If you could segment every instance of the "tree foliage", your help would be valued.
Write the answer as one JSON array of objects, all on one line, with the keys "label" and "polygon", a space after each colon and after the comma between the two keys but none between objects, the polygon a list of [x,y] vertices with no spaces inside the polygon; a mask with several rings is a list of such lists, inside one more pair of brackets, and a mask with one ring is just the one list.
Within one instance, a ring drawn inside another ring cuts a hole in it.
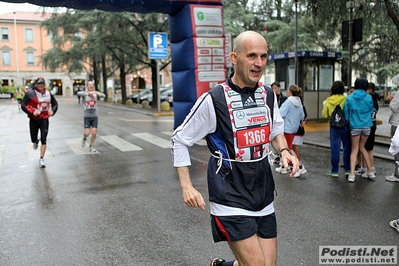
[{"label": "tree foliage", "polygon": [[[164,32],[168,30],[167,15],[154,13],[146,15],[127,12],[116,13],[96,10],[88,11],[81,11],[69,10],[63,14],[56,13],[49,19],[43,22],[43,26],[47,28],[53,37],[53,48],[41,56],[44,66],[52,71],[63,69],[69,73],[79,73],[85,70],[88,75],[93,77],[96,85],[102,75],[105,86],[108,77],[113,77],[117,72],[120,78],[121,88],[125,88],[126,74],[131,73],[146,67],[151,67],[153,84],[156,89],[156,60],[148,60],[148,49],[147,38],[150,31]],[[122,90],[122,103],[126,102],[126,91]],[[163,65],[169,64],[168,59]]]},{"label": "tree foliage", "polygon": [[[349,21],[349,10],[346,6],[348,0],[261,0],[245,1],[225,0],[224,18],[225,22],[225,31],[231,33],[234,37],[244,30],[254,30],[264,35],[269,44],[269,53],[277,53],[295,50],[295,23],[297,13],[298,25],[298,50],[316,50],[339,51],[343,52],[342,69],[342,77],[346,76],[347,64],[349,56],[348,49],[343,49],[342,36],[342,21]],[[353,18],[363,18],[363,40],[354,45],[352,60],[352,67],[357,74],[365,76],[369,74],[376,75],[378,83],[386,83],[387,78],[398,73],[399,63],[399,2],[395,0],[371,0],[365,1],[355,0],[355,8],[353,8]],[[295,3],[297,6],[298,13],[295,12]]]},{"label": "tree foliage", "polygon": [[[156,89],[156,60],[148,60],[147,37],[149,32],[169,32],[167,15],[157,13],[141,14],[127,12],[115,13],[96,10],[90,11],[67,10],[64,14],[54,13],[53,17],[43,23],[53,37],[54,47],[42,56],[42,60],[46,68],[54,71],[62,69],[70,73],[78,73],[83,70],[92,75],[97,81],[101,75],[105,85],[107,78],[114,75],[117,69],[120,74],[120,78],[123,83],[125,73],[137,71],[144,67],[152,67],[152,83]],[[262,34],[268,42],[270,54],[295,50],[295,35],[297,31],[297,50],[316,50],[339,51],[343,52],[342,69],[342,77],[346,77],[346,69],[349,56],[347,48],[343,50],[342,35],[342,22],[349,20],[349,10],[346,6],[348,0],[224,0],[224,20],[226,33],[231,33],[233,38],[245,30],[253,30]],[[363,18],[363,40],[354,44],[352,69],[361,76],[376,75],[378,83],[387,83],[387,78],[397,74],[399,66],[399,2],[395,0],[354,0],[353,18]],[[168,60],[162,63],[161,69],[171,62]],[[122,94],[123,103],[126,95]],[[298,26],[296,32],[296,21]]]}]

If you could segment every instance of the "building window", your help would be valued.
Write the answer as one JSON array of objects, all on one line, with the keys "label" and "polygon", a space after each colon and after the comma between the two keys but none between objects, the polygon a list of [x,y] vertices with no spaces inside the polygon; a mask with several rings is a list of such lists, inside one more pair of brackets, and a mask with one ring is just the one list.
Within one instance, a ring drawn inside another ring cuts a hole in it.
[{"label": "building window", "polygon": [[11,56],[10,51],[2,51],[2,63],[5,67],[7,64],[7,66],[11,65]]},{"label": "building window", "polygon": [[1,28],[1,38],[4,42],[4,40],[9,40],[9,29],[7,28]]},{"label": "building window", "polygon": [[25,30],[25,41],[27,42],[31,42],[35,41],[33,39],[33,29],[29,28],[28,28],[26,29]]},{"label": "building window", "polygon": [[34,65],[35,63],[35,59],[34,52],[26,52],[27,65]]}]

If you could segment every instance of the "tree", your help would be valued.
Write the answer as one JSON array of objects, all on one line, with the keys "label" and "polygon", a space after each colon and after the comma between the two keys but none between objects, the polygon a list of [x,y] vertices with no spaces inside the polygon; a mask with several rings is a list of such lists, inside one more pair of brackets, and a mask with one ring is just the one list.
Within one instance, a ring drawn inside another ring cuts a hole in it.
[{"label": "tree", "polygon": [[[163,14],[139,14],[127,12],[115,13],[95,10],[91,11],[77,11],[69,10],[64,14],[53,14],[53,17],[42,24],[57,37],[53,39],[54,48],[43,55],[42,60],[45,67],[53,71],[57,69],[64,68],[70,73],[78,73],[83,70],[93,76],[97,84],[101,75],[103,78],[103,82],[106,86],[106,79],[116,74],[118,70],[121,83],[121,88],[126,88],[125,82],[127,73],[133,72],[150,65],[152,72],[152,79],[156,93],[157,86],[156,79],[156,61],[148,59],[148,51],[147,36],[150,31],[166,32],[168,28],[167,16]],[[125,103],[126,99],[126,90],[122,89],[122,102]],[[169,60],[165,60],[161,69],[171,62]],[[90,69],[84,69],[85,63],[90,66]],[[157,100],[157,93],[152,99]]]}]

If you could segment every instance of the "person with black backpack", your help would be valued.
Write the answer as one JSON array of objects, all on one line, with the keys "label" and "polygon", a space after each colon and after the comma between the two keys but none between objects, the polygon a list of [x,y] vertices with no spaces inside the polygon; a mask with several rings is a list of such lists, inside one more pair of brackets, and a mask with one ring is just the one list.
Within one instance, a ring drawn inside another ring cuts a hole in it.
[{"label": "person with black backpack", "polygon": [[355,82],[355,91],[347,97],[344,107],[344,112],[345,116],[349,122],[349,125],[351,137],[351,158],[350,156],[351,168],[350,174],[348,177],[349,182],[355,182],[355,168],[358,152],[360,151],[366,163],[367,171],[361,175],[362,177],[372,180],[376,177],[372,169],[368,152],[365,148],[365,144],[370,134],[371,128],[373,124],[372,117],[374,110],[372,97],[366,92],[368,87],[368,80],[364,78],[357,78]]},{"label": "person with black backpack", "polygon": [[331,88],[331,95],[326,100],[324,106],[322,110],[322,116],[329,119],[330,123],[330,148],[331,170],[328,171],[327,174],[333,177],[339,177],[339,168],[341,144],[342,142],[343,152],[343,163],[345,171],[346,176],[350,174],[350,160],[351,146],[349,133],[349,129],[347,121],[343,113],[343,110],[346,99],[344,95],[345,90],[343,81],[335,81]]}]

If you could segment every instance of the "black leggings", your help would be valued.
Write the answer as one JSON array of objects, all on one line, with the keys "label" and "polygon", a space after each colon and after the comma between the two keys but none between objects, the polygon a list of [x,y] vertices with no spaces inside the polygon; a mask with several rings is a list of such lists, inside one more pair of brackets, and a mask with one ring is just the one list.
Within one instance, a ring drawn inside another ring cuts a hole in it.
[{"label": "black leggings", "polygon": [[30,119],[30,124],[29,122],[30,128],[30,134],[32,143],[37,142],[38,140],[38,132],[40,128],[40,139],[43,146],[44,144],[45,146],[47,137],[49,125],[49,120],[47,119],[40,120]]}]

